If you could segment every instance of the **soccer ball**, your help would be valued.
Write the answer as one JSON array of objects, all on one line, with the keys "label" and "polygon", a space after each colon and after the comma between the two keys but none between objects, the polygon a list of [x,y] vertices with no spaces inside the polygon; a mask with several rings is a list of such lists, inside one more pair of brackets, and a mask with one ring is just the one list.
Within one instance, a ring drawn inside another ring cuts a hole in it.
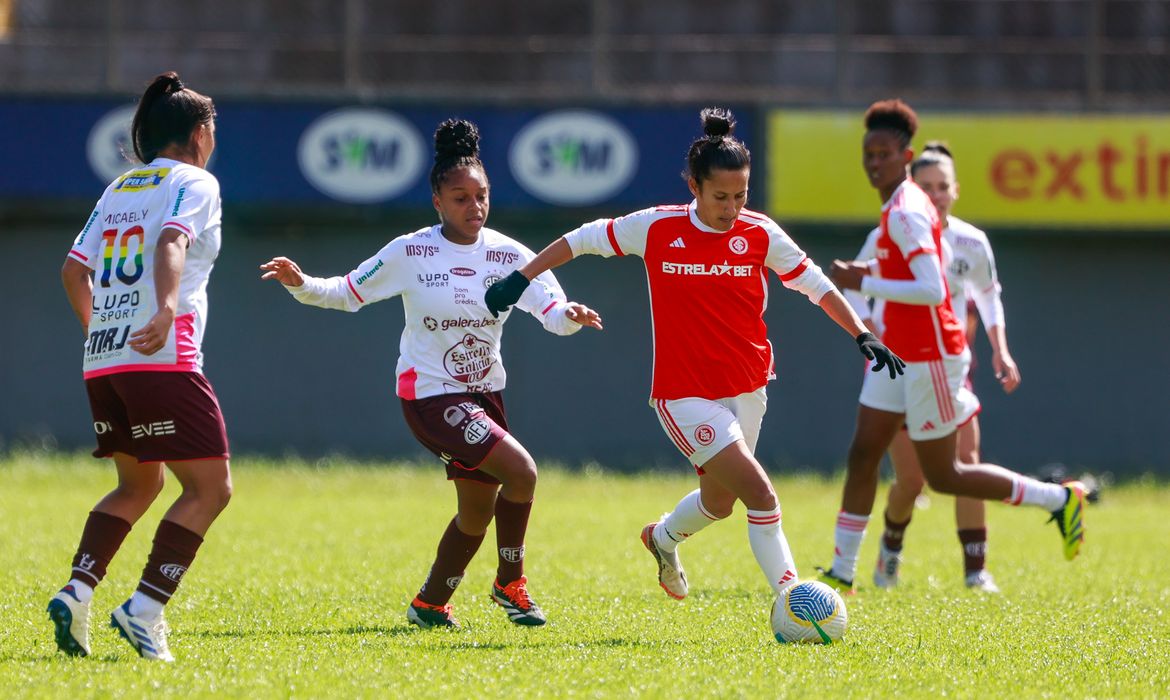
[{"label": "soccer ball", "polygon": [[772,605],[771,624],[776,640],[782,643],[800,642],[829,644],[842,638],[847,627],[847,614],[844,602],[836,590],[826,584],[816,581],[806,581],[790,587],[780,594]]}]

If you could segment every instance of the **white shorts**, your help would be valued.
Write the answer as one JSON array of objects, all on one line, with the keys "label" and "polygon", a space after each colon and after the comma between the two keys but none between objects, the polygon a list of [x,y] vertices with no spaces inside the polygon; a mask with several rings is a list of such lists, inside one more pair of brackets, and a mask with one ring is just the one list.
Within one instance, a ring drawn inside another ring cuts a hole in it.
[{"label": "white shorts", "polygon": [[651,398],[650,403],[669,438],[695,468],[699,474],[703,474],[702,466],[720,451],[737,440],[744,440],[749,450],[754,453],[767,404],[766,389],[762,387],[755,391],[724,399],[689,398],[669,400]]},{"label": "white shorts", "polygon": [[946,437],[972,418],[980,409],[979,399],[964,385],[970,363],[970,353],[966,350],[962,355],[924,362],[908,362],[903,377],[891,381],[887,372],[867,371],[859,399],[860,404],[874,409],[904,414],[909,435],[912,440],[923,441]]}]

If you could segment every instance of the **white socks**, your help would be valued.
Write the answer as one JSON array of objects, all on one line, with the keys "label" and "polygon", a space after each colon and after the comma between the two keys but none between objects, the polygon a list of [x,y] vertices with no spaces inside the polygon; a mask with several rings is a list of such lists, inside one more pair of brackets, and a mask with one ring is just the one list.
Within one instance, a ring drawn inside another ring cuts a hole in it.
[{"label": "white socks", "polygon": [[674,552],[679,544],[691,536],[719,519],[707,511],[703,506],[700,495],[700,491],[696,489],[682,498],[673,511],[665,516],[661,522],[661,526],[654,528],[653,534],[655,542],[661,551]]},{"label": "white socks", "polygon": [[1038,506],[1049,512],[1055,511],[1063,507],[1066,501],[1068,491],[1064,486],[1040,481],[1025,476],[1014,474],[1012,480],[1012,495],[1004,501],[1011,505],[1019,505],[1024,504]]},{"label": "white socks", "polygon": [[89,603],[92,599],[95,590],[88,584],[76,579],[71,579],[67,585],[73,587],[75,595],[80,602],[85,603]]},{"label": "white socks", "polygon": [[757,561],[774,592],[778,594],[797,582],[797,574],[796,565],[789,546],[781,527],[781,510],[778,506],[769,511],[747,510],[749,544]]},{"label": "white socks", "polygon": [[868,515],[851,514],[841,510],[838,515],[835,531],[835,547],[831,570],[834,576],[845,581],[854,581],[860,547],[869,518]]},{"label": "white socks", "polygon": [[130,599],[129,612],[131,616],[150,620],[158,617],[162,612],[164,608],[164,603],[158,601],[144,594],[139,591],[135,591]]}]

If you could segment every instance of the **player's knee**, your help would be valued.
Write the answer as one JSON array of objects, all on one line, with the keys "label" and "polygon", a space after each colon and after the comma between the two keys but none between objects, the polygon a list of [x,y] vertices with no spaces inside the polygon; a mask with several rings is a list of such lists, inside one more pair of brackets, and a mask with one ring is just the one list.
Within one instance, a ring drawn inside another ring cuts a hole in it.
[{"label": "player's knee", "polygon": [[[774,490],[769,482],[766,480],[762,483],[754,486],[747,491],[741,498],[746,508],[753,510],[762,510],[767,511],[774,510],[778,505],[778,500]],[[730,514],[730,508],[727,513]]]},{"label": "player's knee", "polygon": [[537,479],[537,468],[534,461],[525,453],[523,456],[510,465],[503,483],[511,494],[522,496],[526,495],[527,499],[521,500],[530,500],[535,491]]},{"label": "player's knee", "polygon": [[123,498],[148,505],[153,502],[162,491],[164,484],[164,479],[161,474],[157,478],[153,479],[138,480],[130,482],[120,482],[115,489],[115,493]]},{"label": "player's knee", "polygon": [[954,495],[958,493],[960,486],[961,477],[955,469],[951,468],[946,470],[939,470],[926,475],[926,481],[932,490],[939,494]]}]

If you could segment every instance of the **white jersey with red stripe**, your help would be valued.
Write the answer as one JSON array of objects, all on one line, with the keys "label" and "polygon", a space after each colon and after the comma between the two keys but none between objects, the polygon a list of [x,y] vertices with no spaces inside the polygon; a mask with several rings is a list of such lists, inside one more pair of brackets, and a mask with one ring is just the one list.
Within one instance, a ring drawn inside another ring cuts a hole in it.
[{"label": "white jersey with red stripe", "polygon": [[[404,299],[405,319],[396,371],[398,397],[416,399],[450,393],[485,393],[504,389],[507,377],[501,359],[503,325],[511,311],[494,318],[483,301],[486,288],[536,257],[529,248],[495,230],[483,228],[476,243],[462,246],[444,238],[440,223],[394,239],[344,277],[320,278],[308,276],[300,287],[286,287],[300,303],[355,312],[364,306],[399,295]],[[539,319],[548,331],[565,336],[576,332],[582,326],[566,318],[567,302],[563,291],[550,271],[535,278],[515,306]]]},{"label": "white jersey with red stripe", "polygon": [[[221,206],[219,184],[212,174],[196,166],[161,157],[114,180],[105,191],[68,254],[94,271],[92,310],[83,364],[85,378],[126,371],[201,371],[203,356],[201,349],[207,315],[207,283],[221,245]],[[129,334],[143,327],[157,311],[154,266],[155,251],[162,231],[168,228],[183,232],[190,241],[180,281],[175,319],[163,349],[152,355],[142,355],[129,346]]]},{"label": "white jersey with red stripe", "polygon": [[772,349],[762,317],[768,301],[767,269],[774,270],[785,286],[802,292],[816,304],[834,285],[779,226],[765,215],[743,209],[731,229],[721,232],[700,222],[694,201],[690,205],[662,206],[640,211],[621,217],[590,222],[564,236],[575,257],[582,254],[642,256],[646,267],[650,297],[654,346],[654,364],[651,398],[670,400],[693,397],[717,400],[755,391],[774,377]]}]

